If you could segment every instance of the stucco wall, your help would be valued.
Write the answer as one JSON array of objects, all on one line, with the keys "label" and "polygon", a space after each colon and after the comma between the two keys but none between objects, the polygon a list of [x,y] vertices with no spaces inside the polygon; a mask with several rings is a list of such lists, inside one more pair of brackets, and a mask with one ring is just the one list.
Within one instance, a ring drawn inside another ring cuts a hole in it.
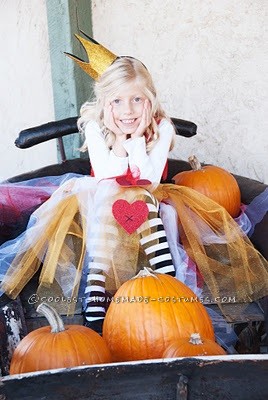
[{"label": "stucco wall", "polygon": [[255,1],[247,0],[126,0],[92,0],[92,8],[94,37],[118,54],[128,54],[141,59],[151,71],[166,111],[172,116],[194,121],[198,126],[198,135],[192,139],[177,138],[177,143],[173,153],[174,157],[185,159],[194,152],[202,162],[219,165],[235,173],[268,182],[268,126],[266,114],[268,102],[268,78],[267,74],[268,58],[268,45],[267,28],[268,2],[264,0]]},{"label": "stucco wall", "polygon": [[1,48],[0,79],[1,92],[0,109],[0,179],[5,179],[12,176],[35,169],[50,163],[56,162],[57,158],[55,141],[48,142],[26,150],[17,149],[13,143],[19,132],[23,129],[50,121],[54,119],[53,101],[48,43],[46,4],[45,0],[0,0],[0,26]]}]

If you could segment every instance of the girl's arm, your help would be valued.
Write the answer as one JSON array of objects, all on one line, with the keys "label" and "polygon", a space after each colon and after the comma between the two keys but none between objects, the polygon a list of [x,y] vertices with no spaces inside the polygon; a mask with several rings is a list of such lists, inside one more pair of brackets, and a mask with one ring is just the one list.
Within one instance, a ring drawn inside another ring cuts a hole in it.
[{"label": "girl's arm", "polygon": [[95,177],[99,180],[116,176],[126,173],[128,166],[128,157],[123,157],[115,155],[114,151],[109,149],[106,144],[102,133],[100,128],[95,121],[90,121],[86,126],[85,131],[85,135],[87,144],[90,161],[94,172]]},{"label": "girl's arm", "polygon": [[140,179],[147,179],[154,183],[158,183],[160,182],[163,171],[166,164],[171,143],[174,136],[174,129],[172,124],[168,120],[164,119],[159,123],[159,138],[157,142],[148,155],[146,152],[146,144],[144,136],[132,139],[126,140],[123,145],[128,153],[128,160],[130,168],[134,167],[138,167],[140,171]]}]

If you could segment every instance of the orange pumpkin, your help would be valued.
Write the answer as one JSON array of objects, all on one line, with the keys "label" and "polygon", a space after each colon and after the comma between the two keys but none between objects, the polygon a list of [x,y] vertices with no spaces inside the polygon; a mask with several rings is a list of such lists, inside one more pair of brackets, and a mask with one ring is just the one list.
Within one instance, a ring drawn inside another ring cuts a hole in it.
[{"label": "orange pumpkin", "polygon": [[52,307],[44,303],[38,306],[37,311],[45,316],[50,324],[50,326],[41,327],[31,332],[20,341],[13,354],[10,367],[10,374],[15,374],[59,368],[72,367],[83,365],[103,363],[107,363],[111,362],[111,354],[103,338],[91,329],[80,325],[68,325],[64,327],[62,319]]},{"label": "orange pumpkin", "polygon": [[172,342],[163,353],[163,358],[189,357],[197,356],[218,355],[226,355],[226,353],[222,347],[218,345],[215,341],[208,339],[201,339],[200,334],[198,333],[193,333],[190,337],[177,339]]},{"label": "orange pumpkin", "polygon": [[175,184],[189,187],[206,196],[218,203],[227,210],[230,215],[234,218],[238,216],[240,212],[241,200],[241,193],[237,182],[233,175],[224,169],[216,166],[206,166],[202,167],[196,156],[190,156],[188,160],[193,170],[189,171],[184,171],[179,173],[173,177]]},{"label": "orange pumpkin", "polygon": [[192,332],[199,331],[203,337],[214,340],[214,332],[210,318],[204,306],[197,299],[195,294],[184,284],[172,276],[155,272],[150,269],[146,268],[137,275],[123,284],[117,291],[113,300],[110,305],[105,318],[103,328],[103,336],[112,354],[113,361],[125,361],[161,358],[165,349],[176,337],[189,337]]}]

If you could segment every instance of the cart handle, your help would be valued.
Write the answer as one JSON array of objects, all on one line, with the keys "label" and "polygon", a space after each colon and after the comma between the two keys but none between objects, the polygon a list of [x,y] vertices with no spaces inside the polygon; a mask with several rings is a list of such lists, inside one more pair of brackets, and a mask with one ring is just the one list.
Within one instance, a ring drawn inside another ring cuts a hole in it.
[{"label": "cart handle", "polygon": [[[48,141],[52,139],[59,139],[67,135],[78,132],[77,123],[78,117],[72,117],[56,121],[50,122],[42,125],[26,129],[21,131],[19,135],[15,141],[15,145],[19,148],[23,149],[31,147],[40,143]],[[176,130],[176,134],[182,136],[187,137],[191,137],[197,134],[197,125],[193,122],[175,118],[171,118]]]}]

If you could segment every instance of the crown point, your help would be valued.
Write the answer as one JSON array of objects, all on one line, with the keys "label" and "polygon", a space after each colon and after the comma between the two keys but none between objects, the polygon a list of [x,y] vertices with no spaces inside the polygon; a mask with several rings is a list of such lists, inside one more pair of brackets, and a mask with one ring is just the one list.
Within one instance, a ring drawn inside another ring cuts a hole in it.
[{"label": "crown point", "polygon": [[90,40],[88,40],[77,34],[74,35],[80,42],[84,48],[87,54],[88,62],[86,62],[75,56],[69,53],[64,53],[71,58],[89,75],[96,81],[103,73],[114,61],[117,57],[116,55],[97,42],[93,39],[88,36],[82,31],[79,32],[83,33],[86,37]]}]

